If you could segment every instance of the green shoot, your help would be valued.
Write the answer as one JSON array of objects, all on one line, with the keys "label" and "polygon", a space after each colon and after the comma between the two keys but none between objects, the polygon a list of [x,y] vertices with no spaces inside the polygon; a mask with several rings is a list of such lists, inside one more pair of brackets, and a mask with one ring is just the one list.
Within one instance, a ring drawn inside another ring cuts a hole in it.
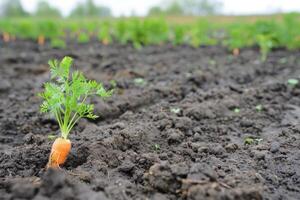
[{"label": "green shoot", "polygon": [[145,86],[146,85],[146,81],[142,78],[135,78],[134,80],[134,84],[137,86]]},{"label": "green shoot", "polygon": [[250,145],[254,143],[254,139],[252,138],[246,138],[244,141],[245,146],[246,145]]},{"label": "green shoot", "polygon": [[213,66],[217,65],[216,64],[216,61],[212,59],[210,61],[209,59],[209,64]]},{"label": "green shoot", "polygon": [[88,43],[90,40],[89,35],[85,33],[80,33],[80,34],[77,39],[78,43],[85,44],[83,43]]},{"label": "green shoot", "polygon": [[289,85],[295,86],[299,84],[299,80],[295,79],[289,79],[288,82]]},{"label": "green shoot", "polygon": [[239,112],[240,114],[240,109],[239,108],[235,108],[233,111],[233,112],[238,114]]},{"label": "green shoot", "polygon": [[246,145],[250,145],[254,144],[257,145],[263,141],[263,139],[259,138],[254,139],[256,138],[247,137],[246,139],[245,137],[244,144]]},{"label": "green shoot", "polygon": [[181,110],[180,108],[173,107],[175,108],[170,108],[170,111],[173,113],[178,114],[182,111]]},{"label": "green shoot", "polygon": [[159,144],[154,144],[153,146],[155,151],[159,151],[161,148]]},{"label": "green shoot", "polygon": [[255,107],[256,109],[256,111],[261,112],[263,110],[263,106],[260,104]]},{"label": "green shoot", "polygon": [[45,83],[44,87],[44,91],[38,95],[43,98],[43,102],[40,107],[40,111],[43,113],[50,113],[54,115],[59,125],[61,132],[61,136],[66,140],[70,132],[79,119],[84,118],[95,119],[99,116],[93,114],[94,109],[94,105],[87,103],[87,97],[93,95],[97,95],[103,98],[111,97],[113,90],[105,90],[102,84],[97,82],[93,80],[87,80],[80,71],[76,71],[70,74],[70,68],[73,62],[73,59],[69,57],[65,57],[60,63],[56,60],[50,60],[49,62],[52,82]]},{"label": "green shoot", "polygon": [[50,44],[52,48],[63,49],[67,48],[66,47],[66,44],[64,40],[56,38],[55,38],[51,40],[51,44]]},{"label": "green shoot", "polygon": [[267,57],[269,53],[272,49],[274,46],[272,39],[268,36],[260,34],[260,35],[257,36],[257,41],[260,48],[261,58],[261,59],[264,63],[267,59]]}]

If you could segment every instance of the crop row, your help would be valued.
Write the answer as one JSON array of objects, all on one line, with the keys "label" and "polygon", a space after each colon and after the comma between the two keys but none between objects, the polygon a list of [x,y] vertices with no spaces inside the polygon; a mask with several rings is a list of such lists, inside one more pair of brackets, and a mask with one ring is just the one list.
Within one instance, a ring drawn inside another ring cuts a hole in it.
[{"label": "crop row", "polygon": [[133,44],[135,48],[140,48],[145,45],[157,45],[165,43],[171,43],[175,45],[188,44],[197,47],[201,45],[222,45],[227,47],[231,50],[236,50],[240,48],[255,46],[259,46],[262,56],[262,60],[266,59],[268,52],[275,48],[282,47],[290,49],[296,49],[300,48],[300,26],[299,15],[295,14],[285,14],[280,20],[270,19],[258,20],[255,22],[235,21],[228,23],[224,23],[212,22],[207,19],[200,19],[192,23],[184,24],[177,24],[166,19],[162,18],[148,18],[142,19],[138,18],[118,19],[96,20],[91,19],[87,20],[61,20],[28,18],[20,19],[4,19],[0,20],[0,32],[2,33],[4,40],[10,40],[10,38],[16,38],[39,40],[39,43],[43,43],[44,39],[49,40],[51,45],[58,48],[65,48],[67,40],[73,41],[74,40],[80,43],[88,43],[92,38],[96,38],[104,44],[109,44],[114,42],[124,44]]}]

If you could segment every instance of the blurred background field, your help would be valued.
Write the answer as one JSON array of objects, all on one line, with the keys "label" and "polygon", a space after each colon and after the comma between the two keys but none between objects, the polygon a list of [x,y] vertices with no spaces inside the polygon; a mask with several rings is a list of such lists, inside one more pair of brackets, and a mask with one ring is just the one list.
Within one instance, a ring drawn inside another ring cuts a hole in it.
[{"label": "blurred background field", "polygon": [[[138,49],[146,45],[160,45],[166,43],[177,45],[187,44],[196,47],[207,45],[221,45],[233,50],[245,47],[259,46],[262,55],[262,59],[266,59],[268,52],[276,48],[298,49],[300,45],[300,29],[299,14],[295,12],[291,13],[286,13],[280,8],[270,6],[263,11],[253,12],[250,8],[248,13],[242,6],[239,15],[232,15],[224,8],[229,1],[203,0],[166,0],[152,6],[148,5],[146,13],[140,14],[139,10],[131,10],[130,14],[123,15],[119,11],[116,15],[111,8],[92,0],[80,1],[73,1],[72,8],[60,10],[53,5],[51,1],[35,1],[3,0],[1,6],[0,32],[1,30],[3,42],[13,41],[17,39],[26,39],[35,40],[42,45],[46,43],[55,48],[66,48],[69,42],[87,43],[92,40],[97,40],[105,45],[113,43],[131,44]],[[141,10],[145,10],[146,0],[141,4]],[[292,9],[297,10],[297,2]],[[30,12],[23,7],[30,7]],[[290,2],[283,5],[294,4]],[[279,2],[274,1],[274,5]],[[33,5],[28,6],[28,2]],[[285,11],[294,11],[290,9]]]}]

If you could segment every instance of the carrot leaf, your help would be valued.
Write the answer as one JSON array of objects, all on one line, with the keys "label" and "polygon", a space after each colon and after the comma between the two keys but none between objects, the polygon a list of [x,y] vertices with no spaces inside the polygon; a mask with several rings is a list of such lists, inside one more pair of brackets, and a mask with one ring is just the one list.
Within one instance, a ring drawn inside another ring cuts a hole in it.
[{"label": "carrot leaf", "polygon": [[[63,138],[67,138],[71,130],[78,121],[79,119],[83,118],[96,119],[98,116],[94,114],[94,105],[87,102],[87,98],[92,95],[96,95],[104,99],[110,97],[113,93],[114,89],[106,90],[102,84],[97,82],[93,80],[87,80],[84,76],[80,71],[75,71],[70,75],[70,69],[74,60],[70,57],[65,57],[61,62],[54,60],[49,61],[50,70],[51,76],[51,82],[44,83],[44,91],[38,95],[44,100],[40,107],[40,111],[43,113],[52,113],[55,117],[59,125],[61,132]],[[115,87],[115,84],[112,86]]]}]

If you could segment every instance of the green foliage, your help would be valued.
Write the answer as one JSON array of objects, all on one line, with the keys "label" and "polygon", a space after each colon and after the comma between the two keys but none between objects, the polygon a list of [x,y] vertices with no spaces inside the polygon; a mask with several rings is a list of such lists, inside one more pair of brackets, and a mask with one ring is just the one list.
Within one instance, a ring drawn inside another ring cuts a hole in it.
[{"label": "green foliage", "polygon": [[173,26],[172,29],[171,35],[172,34],[171,38],[173,45],[179,45],[184,43],[185,41],[185,30],[186,30],[184,26],[177,25],[179,26]]},{"label": "green foliage", "polygon": [[269,53],[274,49],[280,47],[284,47],[290,49],[300,49],[300,23],[298,14],[288,14],[283,16],[283,20],[266,19],[255,22],[234,21],[226,23],[211,22],[208,18],[201,18],[197,21],[182,24],[169,22],[167,18],[161,17],[142,18],[129,18],[97,20],[92,18],[88,19],[68,19],[60,20],[40,18],[8,18],[0,20],[0,30],[9,34],[20,38],[36,40],[40,36],[44,36],[49,41],[51,41],[51,46],[58,48],[65,48],[66,44],[61,38],[68,38],[76,41],[80,43],[85,43],[89,41],[89,37],[97,37],[104,44],[118,43],[123,44],[132,44],[135,48],[139,49],[146,45],[159,45],[169,43],[176,45],[188,44],[195,47],[221,44],[230,49],[258,46],[260,49],[262,62],[266,60]]},{"label": "green foliage", "polygon": [[284,17],[284,21],[282,29],[281,27],[280,43],[282,44],[286,44],[287,48],[290,49],[295,49],[300,48],[300,39],[299,34],[300,30],[299,21],[299,15],[295,13],[289,13],[291,14],[286,14]]},{"label": "green foliage", "polygon": [[240,108],[235,108],[233,111],[233,112],[238,114],[239,112],[240,114]]},{"label": "green foliage", "polygon": [[257,145],[264,140],[260,138],[256,138],[248,137],[246,139],[245,137],[244,144],[247,145]]},{"label": "green foliage", "polygon": [[181,110],[180,108],[173,107],[175,108],[170,108],[170,112],[177,114],[178,114],[182,111]]},{"label": "green foliage", "polygon": [[43,98],[43,102],[40,107],[40,110],[43,114],[48,112],[54,115],[59,125],[61,131],[62,137],[66,139],[71,130],[78,121],[79,119],[84,118],[97,119],[95,118],[99,117],[93,114],[94,109],[94,105],[87,103],[87,97],[93,95],[97,95],[102,98],[106,98],[111,96],[114,90],[106,90],[101,83],[97,83],[96,81],[86,79],[81,72],[77,71],[70,73],[70,69],[73,62],[73,59],[69,57],[65,57],[61,62],[54,60],[49,61],[50,70],[51,74],[51,82],[44,83],[44,91],[38,95]]},{"label": "green foliage", "polygon": [[134,84],[137,86],[144,86],[148,83],[142,78],[135,78],[134,80]]},{"label": "green foliage", "polygon": [[260,48],[261,58],[261,59],[263,62],[266,61],[267,57],[269,53],[272,49],[274,46],[274,44],[272,40],[269,36],[260,34],[261,35],[257,35],[257,42]]},{"label": "green foliage", "polygon": [[66,47],[66,42],[63,40],[58,38],[54,38],[51,40],[51,44],[50,44],[52,48],[63,49],[67,48]]},{"label": "green foliage", "polygon": [[86,33],[80,33],[77,40],[79,44],[80,43],[88,43],[90,40],[89,35]]},{"label": "green foliage", "polygon": [[231,50],[235,49],[236,48],[248,47],[252,46],[255,42],[255,41],[252,35],[253,33],[253,26],[249,24],[239,23],[235,23],[237,24],[233,24],[228,27],[228,34],[229,38],[225,40],[224,39],[224,44]]},{"label": "green foliage", "polygon": [[159,144],[154,144],[153,147],[154,151],[160,151],[161,149],[161,148]]},{"label": "green foliage", "polygon": [[190,39],[189,43],[193,46],[195,47],[199,47],[201,45],[213,45],[217,44],[217,40],[211,35],[211,33],[213,29],[213,25],[211,24],[206,20],[200,20],[202,21],[198,21],[196,25],[193,27],[189,33],[190,35]]},{"label": "green foliage", "polygon": [[298,85],[299,84],[299,80],[297,79],[289,79],[288,82],[289,85],[294,86]]},{"label": "green foliage", "polygon": [[99,40],[104,43],[108,44],[112,42],[111,32],[110,28],[111,30],[110,24],[108,22],[104,22],[100,27],[99,33],[98,36]]},{"label": "green foliage", "polygon": [[257,112],[261,112],[263,110],[263,106],[260,104],[255,107],[255,108]]}]

